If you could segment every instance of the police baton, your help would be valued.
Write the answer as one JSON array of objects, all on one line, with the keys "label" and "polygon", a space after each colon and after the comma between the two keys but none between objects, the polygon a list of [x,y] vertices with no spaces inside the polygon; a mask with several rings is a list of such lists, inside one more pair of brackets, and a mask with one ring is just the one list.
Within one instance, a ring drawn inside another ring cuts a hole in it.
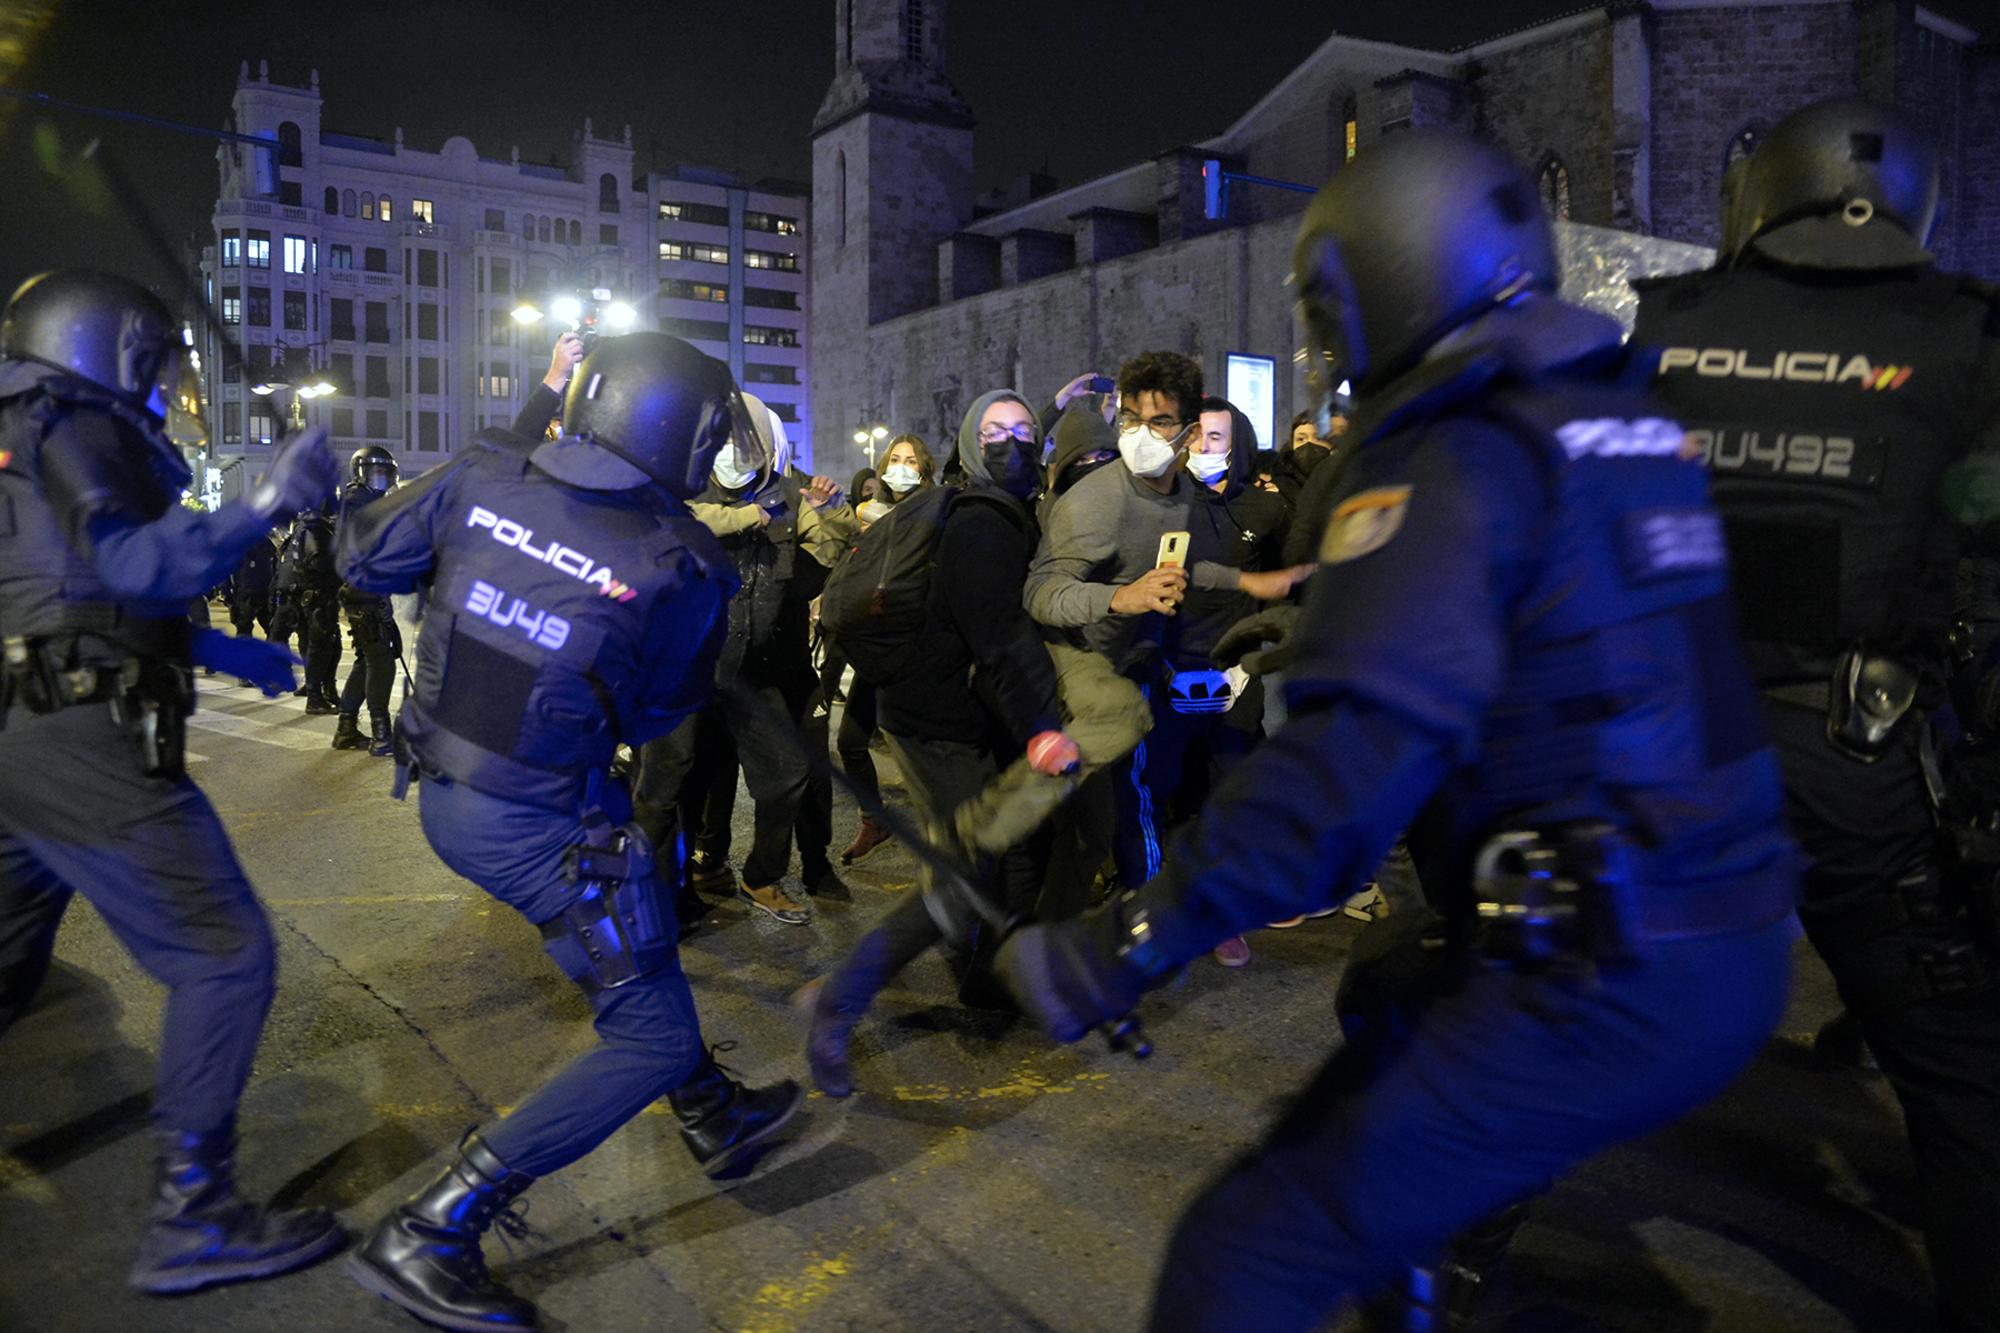
[{"label": "police baton", "polygon": [[[965,877],[955,860],[900,814],[891,810],[878,798],[868,797],[824,754],[807,745],[790,718],[777,715],[778,730],[816,776],[825,777],[857,803],[864,813],[884,826],[932,872],[934,885],[941,886],[1003,939],[1026,922],[1024,917],[1009,917],[992,904]],[[1099,1025],[1110,1050],[1144,1061],[1154,1050],[1138,1018],[1132,1013]],[[740,707],[772,716],[778,712],[739,680],[717,685],[718,694],[727,695]]]}]

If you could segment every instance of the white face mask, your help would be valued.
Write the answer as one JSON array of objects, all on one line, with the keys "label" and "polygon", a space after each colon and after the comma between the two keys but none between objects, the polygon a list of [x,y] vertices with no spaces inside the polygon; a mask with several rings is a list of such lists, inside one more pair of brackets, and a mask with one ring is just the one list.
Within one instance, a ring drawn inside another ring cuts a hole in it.
[{"label": "white face mask", "polygon": [[1140,478],[1151,479],[1164,475],[1172,466],[1178,454],[1176,445],[1158,439],[1147,427],[1140,426],[1120,433],[1118,444],[1121,457],[1133,475]]},{"label": "white face mask", "polygon": [[1229,464],[1229,454],[1225,453],[1190,453],[1187,459],[1187,470],[1204,483],[1211,483],[1227,471]]},{"label": "white face mask", "polygon": [[890,490],[899,494],[918,486],[922,480],[919,472],[911,465],[904,463],[896,463],[885,468],[881,474],[881,480]]},{"label": "white face mask", "polygon": [[733,443],[727,445],[718,453],[713,468],[713,475],[717,484],[726,490],[738,490],[749,484],[757,476],[755,468],[744,471],[739,462],[737,451]]}]

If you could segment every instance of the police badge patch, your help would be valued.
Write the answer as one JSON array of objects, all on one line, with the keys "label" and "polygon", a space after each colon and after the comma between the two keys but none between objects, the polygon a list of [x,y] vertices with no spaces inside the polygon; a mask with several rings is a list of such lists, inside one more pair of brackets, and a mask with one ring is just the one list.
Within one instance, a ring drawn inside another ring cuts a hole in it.
[{"label": "police badge patch", "polygon": [[1378,550],[1387,544],[1401,528],[1412,489],[1409,485],[1369,489],[1351,496],[1337,507],[1328,523],[1319,552],[1320,563],[1333,564],[1354,560]]}]

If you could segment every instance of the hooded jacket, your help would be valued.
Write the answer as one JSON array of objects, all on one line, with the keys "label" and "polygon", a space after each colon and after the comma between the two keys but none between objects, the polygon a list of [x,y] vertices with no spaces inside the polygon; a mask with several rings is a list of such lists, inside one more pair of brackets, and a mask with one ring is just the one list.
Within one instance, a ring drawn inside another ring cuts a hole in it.
[{"label": "hooded jacket", "polygon": [[[1190,518],[1190,560],[1251,572],[1279,569],[1291,519],[1282,497],[1247,484],[1259,456],[1259,442],[1249,418],[1232,405],[1232,444],[1224,488],[1219,492],[1202,485]],[[1162,644],[1176,669],[1210,669],[1214,645],[1228,626],[1257,609],[1254,599],[1234,588],[1190,586],[1179,613],[1168,627]]]},{"label": "hooded jacket", "polygon": [[[824,583],[826,570],[859,528],[852,509],[846,503],[817,511],[803,498],[802,475],[790,467],[791,449],[781,421],[761,400],[744,394],[768,461],[753,480],[740,490],[726,490],[713,480],[689,507],[694,517],[716,535],[737,571],[743,587],[730,603],[728,630],[719,665],[725,678],[741,671],[773,684],[790,675],[809,672],[809,605]],[[770,515],[769,524],[759,522],[758,509]]]},{"label": "hooded jacket", "polygon": [[924,668],[880,689],[880,721],[896,737],[989,745],[997,728],[1005,736],[1009,753],[1035,734],[1058,726],[1054,668],[1039,632],[1023,606],[1022,588],[1039,532],[1030,506],[994,484],[977,439],[977,423],[994,401],[1020,399],[1009,391],[994,391],[976,399],[960,425],[956,453],[969,484],[951,503],[938,542],[930,590],[929,627],[917,654]]},{"label": "hooded jacket", "polygon": [[1040,516],[1045,525],[1049,518],[1052,504],[1074,484],[1076,479],[1066,479],[1065,474],[1085,454],[1102,450],[1117,451],[1117,434],[1114,428],[1086,404],[1079,402],[1072,405],[1057,417],[1052,437],[1053,452],[1048,465]]}]

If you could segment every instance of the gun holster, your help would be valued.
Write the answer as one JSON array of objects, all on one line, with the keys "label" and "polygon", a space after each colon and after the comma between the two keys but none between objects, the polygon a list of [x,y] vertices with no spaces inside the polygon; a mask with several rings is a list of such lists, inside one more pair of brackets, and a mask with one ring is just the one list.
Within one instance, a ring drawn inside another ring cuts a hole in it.
[{"label": "gun holster", "polygon": [[540,925],[546,952],[589,994],[625,985],[661,970],[673,958],[677,933],[671,909],[664,899],[652,845],[635,823],[614,827],[600,810],[592,809],[584,815],[584,840],[564,852],[564,874],[581,891],[561,913]]},{"label": "gun holster", "polygon": [[1919,682],[1918,670],[1899,659],[1870,652],[1865,645],[1857,645],[1844,652],[1836,662],[1828,706],[1827,735],[1834,747],[1863,762],[1875,762],[1888,749],[1896,727],[1915,705]]},{"label": "gun holster", "polygon": [[1584,823],[1504,832],[1493,837],[1479,850],[1474,867],[1475,927],[1473,942],[1478,953],[1488,961],[1533,969],[1629,961],[1635,956],[1640,941],[1629,847],[1620,831],[1606,823]]},{"label": "gun holster", "polygon": [[185,774],[186,721],[194,707],[194,690],[191,672],[177,665],[144,659],[128,659],[118,670],[118,689],[109,697],[111,716],[136,746],[144,776],[178,778]]}]

